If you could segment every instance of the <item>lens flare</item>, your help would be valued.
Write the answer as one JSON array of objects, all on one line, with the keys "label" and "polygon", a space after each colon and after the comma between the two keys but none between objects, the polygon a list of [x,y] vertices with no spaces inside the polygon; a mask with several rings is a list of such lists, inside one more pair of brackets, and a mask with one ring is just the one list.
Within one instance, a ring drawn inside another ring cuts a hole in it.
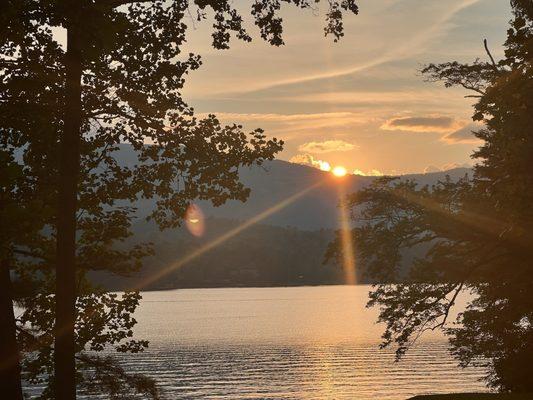
[{"label": "lens flare", "polygon": [[342,177],[346,175],[347,173],[347,171],[345,167],[341,166],[336,166],[332,171],[333,175],[334,175],[337,177]]},{"label": "lens flare", "polygon": [[185,225],[189,232],[194,236],[198,237],[202,236],[205,230],[205,220],[204,215],[202,211],[198,205],[192,204],[187,208],[184,219],[185,221]]}]

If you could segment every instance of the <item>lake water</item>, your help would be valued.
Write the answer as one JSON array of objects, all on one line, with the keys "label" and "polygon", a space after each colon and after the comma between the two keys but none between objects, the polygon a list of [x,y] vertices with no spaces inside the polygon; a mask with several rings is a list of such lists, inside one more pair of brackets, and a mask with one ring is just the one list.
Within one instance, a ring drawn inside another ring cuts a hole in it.
[{"label": "lake water", "polygon": [[392,351],[378,349],[382,327],[375,324],[377,310],[365,309],[369,286],[324,286],[319,287],[195,289],[146,292],[135,316],[139,322],[136,328],[137,337],[150,340],[150,347],[145,353],[124,356],[124,363],[129,370],[143,373],[156,378],[168,399],[359,399],[402,400],[417,394],[485,391],[484,385],[478,380],[484,373],[479,369],[458,369],[454,360],[449,356],[445,339],[439,334],[427,335],[400,363],[395,363]]}]

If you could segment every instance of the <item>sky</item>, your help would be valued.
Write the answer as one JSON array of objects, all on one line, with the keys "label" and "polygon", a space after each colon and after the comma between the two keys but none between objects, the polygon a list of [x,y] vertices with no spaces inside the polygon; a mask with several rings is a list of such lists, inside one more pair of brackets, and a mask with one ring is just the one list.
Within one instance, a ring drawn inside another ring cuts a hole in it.
[{"label": "sky", "polygon": [[235,4],[243,13],[253,41],[246,44],[232,37],[230,50],[216,50],[211,47],[211,21],[191,24],[186,51],[192,51],[202,56],[203,66],[189,75],[183,94],[186,101],[195,108],[197,114],[216,114],[224,123],[240,123],[247,129],[264,128],[267,136],[285,140],[284,150],[278,155],[279,159],[321,167],[326,162],[332,166],[343,165],[348,171],[367,175],[412,173],[442,170],[458,166],[472,165],[471,154],[479,145],[469,132],[477,127],[472,124],[472,99],[463,98],[468,92],[459,88],[445,89],[439,83],[426,83],[418,71],[424,64],[452,61],[470,62],[477,58],[486,59],[482,41],[486,37],[494,57],[500,57],[510,14],[509,0],[359,0],[360,15],[346,14],[344,19],[345,36],[336,44],[331,37],[324,37],[324,13],[328,2],[322,1],[316,10],[301,10],[283,3],[281,15],[284,19],[284,47],[273,47],[261,40],[249,12],[250,1],[236,0]]}]

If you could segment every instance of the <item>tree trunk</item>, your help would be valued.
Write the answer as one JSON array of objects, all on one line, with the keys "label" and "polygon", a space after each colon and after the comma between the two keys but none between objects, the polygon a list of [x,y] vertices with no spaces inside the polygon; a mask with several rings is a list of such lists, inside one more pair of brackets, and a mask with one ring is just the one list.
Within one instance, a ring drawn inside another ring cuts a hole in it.
[{"label": "tree trunk", "polygon": [[6,262],[1,262],[0,265],[0,361],[0,392],[6,399],[21,400],[23,399],[21,383],[20,356],[16,336],[16,325],[13,307],[13,296],[12,287],[9,269]]},{"label": "tree trunk", "polygon": [[72,400],[76,398],[75,346],[76,288],[76,273],[75,269],[77,190],[80,162],[81,93],[81,78],[82,74],[79,27],[80,1],[72,1],[69,10],[71,14],[67,26],[67,48],[65,64],[66,72],[64,130],[61,137],[60,150],[59,204],[57,226],[56,302],[55,348],[54,353],[55,381],[54,388],[56,400]]}]

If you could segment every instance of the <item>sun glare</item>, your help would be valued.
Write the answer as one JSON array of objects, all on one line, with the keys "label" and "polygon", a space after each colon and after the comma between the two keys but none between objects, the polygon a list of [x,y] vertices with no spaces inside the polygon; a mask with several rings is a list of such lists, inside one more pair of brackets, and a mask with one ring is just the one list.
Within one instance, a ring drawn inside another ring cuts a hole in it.
[{"label": "sun glare", "polygon": [[338,177],[342,177],[346,175],[347,173],[347,169],[342,166],[336,166],[332,171],[333,175],[337,176]]},{"label": "sun glare", "polygon": [[185,224],[186,227],[191,234],[197,237],[202,236],[205,230],[205,219],[202,211],[198,205],[191,204],[186,211],[184,218]]}]

